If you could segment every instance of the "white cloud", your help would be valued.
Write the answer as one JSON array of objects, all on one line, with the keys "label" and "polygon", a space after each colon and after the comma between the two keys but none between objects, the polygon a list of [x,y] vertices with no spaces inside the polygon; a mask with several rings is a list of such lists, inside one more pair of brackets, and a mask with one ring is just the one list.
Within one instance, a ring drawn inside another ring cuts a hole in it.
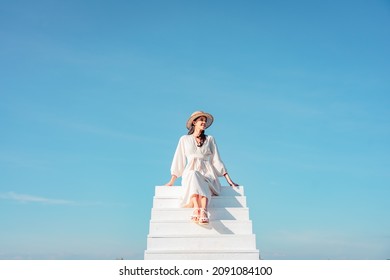
[{"label": "white cloud", "polygon": [[73,202],[71,201],[58,199],[54,199],[36,196],[24,194],[20,194],[12,192],[9,192],[5,193],[0,193],[0,199],[11,200],[19,202],[26,203],[30,202],[32,203],[53,204],[72,204]]},{"label": "white cloud", "polygon": [[85,206],[108,207],[126,207],[129,205],[121,203],[117,203],[93,201],[93,202],[89,201],[85,201],[81,202],[68,200],[48,198],[33,195],[14,193],[16,192],[8,192],[4,193],[0,193],[0,199],[13,201],[21,203],[38,203],[42,204],[63,205]]}]

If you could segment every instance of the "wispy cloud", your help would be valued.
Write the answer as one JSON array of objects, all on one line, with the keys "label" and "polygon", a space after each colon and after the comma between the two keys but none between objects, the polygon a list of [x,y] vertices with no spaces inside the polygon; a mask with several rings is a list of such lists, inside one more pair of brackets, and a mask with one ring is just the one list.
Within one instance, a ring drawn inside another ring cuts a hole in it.
[{"label": "wispy cloud", "polygon": [[[63,130],[92,135],[125,141],[140,143],[161,143],[163,140],[153,136],[148,136],[143,134],[138,131],[136,132],[125,129],[116,129],[102,125],[96,122],[89,122],[75,118],[70,115],[61,116],[56,112],[51,112],[46,109],[48,108],[40,108],[41,104],[30,103],[26,105],[21,101],[13,103],[9,102],[6,107],[9,115],[14,118],[20,118],[40,123],[46,125],[53,126],[57,129],[63,129]],[[4,107],[4,104],[0,104],[1,107]]]},{"label": "wispy cloud", "polygon": [[23,154],[22,154],[18,151],[13,152],[8,150],[1,150],[0,153],[0,166],[15,167],[19,168],[46,169],[50,167],[51,167],[50,162],[41,158],[43,157],[34,157],[29,155]]},{"label": "wispy cloud", "polygon": [[47,124],[55,125],[57,128],[60,127],[64,129],[80,132],[82,133],[95,135],[108,138],[127,141],[131,142],[144,143],[161,143],[162,140],[155,137],[151,137],[143,135],[139,133],[135,133],[127,131],[123,131],[105,127],[95,123],[91,123],[85,122],[79,120],[75,120],[69,117],[59,117],[49,113],[38,112],[34,112],[35,118],[40,121]]},{"label": "wispy cloud", "polygon": [[73,201],[58,199],[47,198],[43,197],[24,194],[20,194],[13,192],[9,192],[5,193],[0,193],[0,199],[9,200],[15,201],[23,203],[31,203],[52,204],[63,204],[61,205],[67,204],[71,204],[75,203]]},{"label": "wispy cloud", "polygon": [[60,199],[56,199],[39,196],[26,194],[22,194],[13,192],[5,192],[0,194],[0,200],[7,200],[16,202],[21,203],[36,203],[40,204],[63,205],[81,206],[86,207],[126,207],[129,205],[122,203],[112,202],[104,201],[106,202],[96,201],[75,201]]}]

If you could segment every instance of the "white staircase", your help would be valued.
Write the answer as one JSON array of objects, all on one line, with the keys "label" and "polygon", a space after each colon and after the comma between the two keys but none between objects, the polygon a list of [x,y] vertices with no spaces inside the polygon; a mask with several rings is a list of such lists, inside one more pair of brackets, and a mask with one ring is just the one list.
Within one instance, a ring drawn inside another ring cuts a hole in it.
[{"label": "white staircase", "polygon": [[259,259],[259,252],[256,248],[256,238],[252,231],[252,223],[249,217],[249,209],[246,205],[246,198],[244,195],[244,188],[241,186],[236,188],[226,187],[222,187],[221,196],[212,196],[208,210],[210,213],[210,221],[209,225],[201,226],[189,220],[193,210],[192,208],[179,208],[179,197],[181,193],[181,187],[174,186],[170,187],[164,186],[156,186],[150,223],[149,234],[147,240],[147,248],[144,256],[145,260],[176,259],[203,259],[216,259],[249,260]]}]

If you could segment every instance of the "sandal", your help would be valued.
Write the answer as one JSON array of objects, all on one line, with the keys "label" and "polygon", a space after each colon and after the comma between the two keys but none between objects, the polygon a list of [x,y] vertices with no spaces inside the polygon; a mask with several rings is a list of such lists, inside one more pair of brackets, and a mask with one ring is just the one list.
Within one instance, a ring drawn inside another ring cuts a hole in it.
[{"label": "sandal", "polygon": [[205,208],[201,208],[200,211],[199,224],[201,225],[205,225],[209,224],[209,212],[207,212]]},{"label": "sandal", "polygon": [[194,208],[193,212],[191,216],[191,221],[197,223],[198,223],[199,219],[199,210],[201,209],[197,208]]}]

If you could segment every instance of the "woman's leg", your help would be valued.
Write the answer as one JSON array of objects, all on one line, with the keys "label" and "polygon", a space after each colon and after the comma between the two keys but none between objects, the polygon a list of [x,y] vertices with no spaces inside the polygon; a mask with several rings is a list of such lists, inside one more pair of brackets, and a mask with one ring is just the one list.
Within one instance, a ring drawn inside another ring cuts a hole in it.
[{"label": "woman's leg", "polygon": [[199,200],[198,205],[200,205],[200,208],[203,208],[207,210],[207,197],[203,196],[199,196]]},{"label": "woman's leg", "polygon": [[207,201],[208,203],[207,197],[203,196],[200,196],[199,201],[200,199],[199,203],[201,207],[200,208],[200,213],[199,220],[201,224],[207,224],[209,223],[209,219],[207,209]]},{"label": "woman's leg", "polygon": [[199,195],[196,194],[192,195],[191,200],[191,202],[193,203],[195,210],[197,207],[198,209],[200,204],[199,201]]},{"label": "woman's leg", "polygon": [[191,202],[194,206],[194,208],[193,212],[191,216],[191,220],[194,222],[198,222],[199,218],[200,211],[199,206],[199,202],[198,204],[199,199],[199,195],[195,194],[196,195],[191,196]]}]

